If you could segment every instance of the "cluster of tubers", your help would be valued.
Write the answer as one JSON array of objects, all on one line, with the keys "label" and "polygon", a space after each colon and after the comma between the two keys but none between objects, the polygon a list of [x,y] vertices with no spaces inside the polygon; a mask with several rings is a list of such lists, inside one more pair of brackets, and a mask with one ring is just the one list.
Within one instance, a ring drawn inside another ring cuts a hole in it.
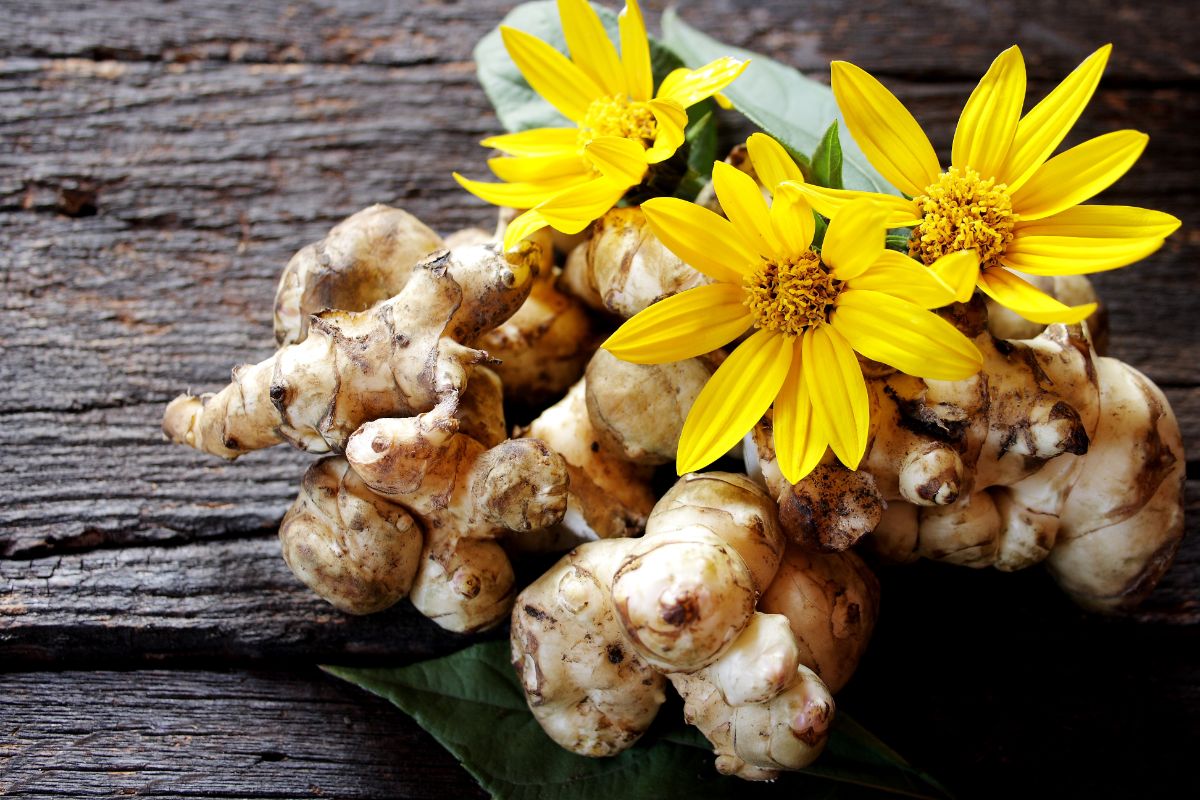
[{"label": "cluster of tubers", "polygon": [[[710,739],[720,772],[758,781],[809,765],[822,751],[834,714],[833,695],[851,678],[878,614],[879,584],[863,558],[904,563],[920,558],[1013,571],[1043,561],[1068,594],[1084,607],[1111,611],[1140,601],[1166,569],[1182,534],[1183,457],[1178,426],[1161,391],[1122,362],[1097,356],[1086,325],[1031,329],[989,312],[980,298],[941,312],[981,348],[985,368],[965,382],[923,381],[864,360],[871,402],[870,444],[859,470],[851,472],[830,456],[798,485],[787,483],[775,463],[770,414],[717,471],[685,475],[659,497],[664,465],[672,464],[683,420],[724,353],[654,367],[630,364],[596,348],[604,332],[658,300],[709,281],[662,247],[637,207],[613,209],[559,259],[548,228],[506,254],[497,235],[470,229],[443,239],[407,212],[377,204],[347,219],[287,263],[274,308],[276,354],[258,364],[238,367],[229,386],[214,394],[179,396],[165,410],[163,429],[170,440],[228,459],[283,442],[322,456],[309,469],[279,531],[284,558],[297,577],[334,606],[352,614],[374,613],[408,597],[419,612],[448,630],[471,633],[511,621],[512,658],[533,713],[554,741],[583,756],[610,756],[632,745],[654,720],[669,682],[683,699],[686,718]],[[568,555],[518,594],[510,555],[566,550]],[[1089,292],[1077,278],[1055,291]],[[510,429],[505,407],[525,423]],[[727,471],[742,457],[746,475]]]}]

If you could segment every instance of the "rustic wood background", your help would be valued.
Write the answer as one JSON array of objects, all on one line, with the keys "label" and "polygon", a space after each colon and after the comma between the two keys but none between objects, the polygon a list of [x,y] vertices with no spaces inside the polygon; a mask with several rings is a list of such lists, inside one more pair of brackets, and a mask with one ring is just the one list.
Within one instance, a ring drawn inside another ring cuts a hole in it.
[{"label": "rustic wood background", "polygon": [[[397,663],[449,652],[464,644],[402,607],[364,620],[341,615],[306,592],[281,563],[274,531],[309,457],[279,447],[228,465],[160,441],[162,405],[182,389],[208,390],[225,383],[230,366],[270,352],[270,307],[276,276],[290,254],[360,207],[380,201],[401,205],[443,231],[490,221],[492,213],[453,185],[450,170],[485,171],[477,140],[498,127],[474,76],[470,47],[508,8],[506,1],[391,3],[380,0],[210,0],[206,2],[31,0],[0,15],[0,794],[12,796],[435,797],[479,795],[465,771],[401,713],[311,667],[318,662]],[[1200,719],[1197,462],[1189,462],[1189,538],[1162,586],[1137,615],[1109,620],[1076,611],[1039,569],[1012,576],[929,564],[886,574],[883,618],[868,658],[838,703],[963,797],[1154,795],[1198,784],[1192,760]],[[683,4],[682,17],[709,32],[826,78],[830,58],[849,58],[887,80],[947,152],[958,108],[994,55],[1014,41],[1025,50],[1033,94],[1041,95],[1098,44],[1115,42],[1112,66],[1072,140],[1133,126],[1152,135],[1146,155],[1105,200],[1162,208],[1184,219],[1184,228],[1147,263],[1096,279],[1111,310],[1113,353],[1151,375],[1171,398],[1193,454],[1200,453],[1200,348],[1195,301],[1200,240],[1195,125],[1200,116],[1200,46],[1189,3],[954,0],[811,2],[708,0]]]}]

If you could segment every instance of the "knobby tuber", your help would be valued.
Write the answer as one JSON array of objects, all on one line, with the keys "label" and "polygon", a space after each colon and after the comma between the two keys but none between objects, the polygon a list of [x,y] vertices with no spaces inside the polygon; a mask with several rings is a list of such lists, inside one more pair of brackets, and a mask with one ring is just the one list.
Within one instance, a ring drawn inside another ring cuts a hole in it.
[{"label": "knobby tuber", "polygon": [[631,536],[641,532],[655,501],[651,487],[652,467],[634,463],[605,446],[592,424],[586,405],[586,378],[575,384],[562,400],[544,411],[520,434],[542,440],[565,459],[570,476],[569,501],[563,523],[576,541]]},{"label": "knobby tuber", "polygon": [[660,299],[713,281],[683,262],[660,242],[650,229],[640,208],[613,208],[594,223],[591,237],[573,251],[567,261],[563,278],[564,286],[582,300],[597,308],[625,318],[632,316]]},{"label": "knobby tuber", "polygon": [[[843,682],[869,633],[876,610],[877,588],[864,567],[831,567],[822,560],[858,561],[851,553],[783,558],[785,545],[772,500],[747,477],[716,472],[684,476],[655,506],[641,539],[610,539],[582,544],[519,595],[513,612],[511,638],[514,663],[534,715],[553,739],[576,754],[610,756],[630,746],[648,727],[664,700],[664,675],[684,697],[686,718],[710,738],[720,771],[750,779],[771,779],[784,769],[798,769],[810,763],[821,752],[833,716],[830,691],[805,658]],[[760,597],[774,597],[771,614],[754,609]],[[820,619],[821,608],[830,608],[830,618]],[[840,606],[829,595],[846,598]]]},{"label": "knobby tuber", "polygon": [[490,448],[459,431],[459,423],[447,403],[417,417],[377,419],[363,425],[347,442],[346,460],[372,491],[407,509],[424,533],[424,545],[410,598],[417,610],[444,628],[461,632],[485,629],[502,621],[511,608],[514,577],[509,559],[496,540],[507,532],[525,533],[558,524],[566,510],[567,468],[561,457],[537,439],[506,440]]},{"label": "knobby tuber", "polygon": [[279,346],[301,342],[307,334],[310,316],[326,310],[362,311],[399,293],[408,281],[415,264],[429,254],[443,249],[445,245],[440,237],[410,213],[377,203],[354,214],[334,227],[324,239],[303,248],[288,262],[280,278],[275,299],[274,327],[276,341]]},{"label": "knobby tuber", "polygon": [[486,362],[489,354],[474,347],[481,335],[510,317],[528,296],[537,248],[531,245],[520,253],[501,254],[494,245],[482,245],[454,251],[439,251],[418,263],[400,293],[364,312],[332,310],[312,316],[308,335],[299,343],[282,347],[270,360],[234,369],[233,382],[217,394],[177,397],[166,409],[162,428],[171,440],[229,459],[285,440],[312,453],[341,452],[348,438],[363,422],[384,417],[405,417],[431,410],[439,401],[459,396],[474,366]]},{"label": "knobby tuber", "polygon": [[1046,560],[1058,581],[1081,606],[1111,611],[1140,601],[1165,570],[1182,534],[1183,455],[1179,429],[1165,399],[1152,383],[1120,361],[1097,357],[1084,326],[1051,325],[1035,338],[1021,342],[996,338],[988,328],[981,301],[956,310],[958,325],[971,331],[986,360],[982,372],[962,382],[925,381],[868,365],[873,424],[866,458],[857,473],[828,461],[794,487],[775,468],[769,419],[755,430],[757,470],[780,504],[780,517],[789,535],[809,546],[829,550],[844,549],[866,533],[873,548],[892,561],[911,561],[921,556],[969,566],[1017,570]]},{"label": "knobby tuber", "polygon": [[[543,228],[532,235],[529,240],[538,246],[541,260],[528,297],[512,317],[484,334],[478,345],[498,362],[493,367],[503,381],[508,397],[524,407],[536,407],[559,397],[582,376],[585,367],[599,343],[589,314],[579,299],[556,288],[560,270],[554,264],[553,229]],[[479,229],[459,231],[447,241],[477,244],[502,240],[506,217],[503,213],[496,234],[488,234]]]},{"label": "knobby tuber", "polygon": [[299,578],[332,604],[349,613],[378,612],[410,594],[417,608],[448,629],[463,631],[493,626],[508,613],[513,593],[511,564],[495,539],[510,532],[526,533],[556,524],[565,512],[567,475],[563,459],[534,438],[509,442],[503,412],[503,386],[496,374],[482,365],[491,358],[478,344],[492,328],[510,318],[527,298],[536,275],[550,266],[537,242],[503,255],[495,244],[459,234],[451,251],[419,221],[400,210],[376,205],[343,221],[321,242],[304,248],[285,268],[276,302],[277,335],[284,346],[268,361],[235,370],[234,382],[219,394],[175,399],[164,414],[164,431],[176,441],[229,458],[286,440],[312,452],[347,453],[313,463],[279,531],[284,558]]}]

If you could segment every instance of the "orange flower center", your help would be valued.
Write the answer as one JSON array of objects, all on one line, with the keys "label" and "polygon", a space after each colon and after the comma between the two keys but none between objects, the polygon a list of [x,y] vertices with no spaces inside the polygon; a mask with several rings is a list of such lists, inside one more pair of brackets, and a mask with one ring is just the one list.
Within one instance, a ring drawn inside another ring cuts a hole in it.
[{"label": "orange flower center", "polygon": [[809,250],[798,257],[779,262],[766,260],[759,270],[746,276],[743,285],[746,292],[746,305],[754,314],[756,327],[792,336],[800,335],[807,328],[825,324],[833,310],[833,305],[844,284],[833,277],[816,252]]},{"label": "orange flower center", "polygon": [[657,129],[657,122],[648,104],[640,101],[630,101],[627,97],[620,95],[597,98],[590,105],[578,133],[578,145],[581,149],[596,137],[611,136],[638,140],[646,146],[652,145]]},{"label": "orange flower center", "polygon": [[977,172],[968,168],[962,173],[953,166],[914,200],[924,219],[912,230],[908,252],[929,266],[944,255],[972,248],[979,255],[981,267],[994,266],[1012,240],[1015,217],[1006,184],[996,182],[994,178],[983,180]]}]

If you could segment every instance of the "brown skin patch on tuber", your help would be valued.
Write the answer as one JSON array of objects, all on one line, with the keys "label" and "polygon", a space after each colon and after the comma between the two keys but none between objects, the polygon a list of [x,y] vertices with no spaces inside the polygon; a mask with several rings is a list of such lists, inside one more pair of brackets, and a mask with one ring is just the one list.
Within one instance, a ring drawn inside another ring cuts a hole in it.
[{"label": "brown skin patch on tuber", "polygon": [[829,552],[846,550],[876,526],[882,515],[884,500],[876,488],[874,479],[868,472],[848,470],[838,463],[819,464],[803,481],[784,490],[778,498],[781,526],[793,542],[812,549]]}]

